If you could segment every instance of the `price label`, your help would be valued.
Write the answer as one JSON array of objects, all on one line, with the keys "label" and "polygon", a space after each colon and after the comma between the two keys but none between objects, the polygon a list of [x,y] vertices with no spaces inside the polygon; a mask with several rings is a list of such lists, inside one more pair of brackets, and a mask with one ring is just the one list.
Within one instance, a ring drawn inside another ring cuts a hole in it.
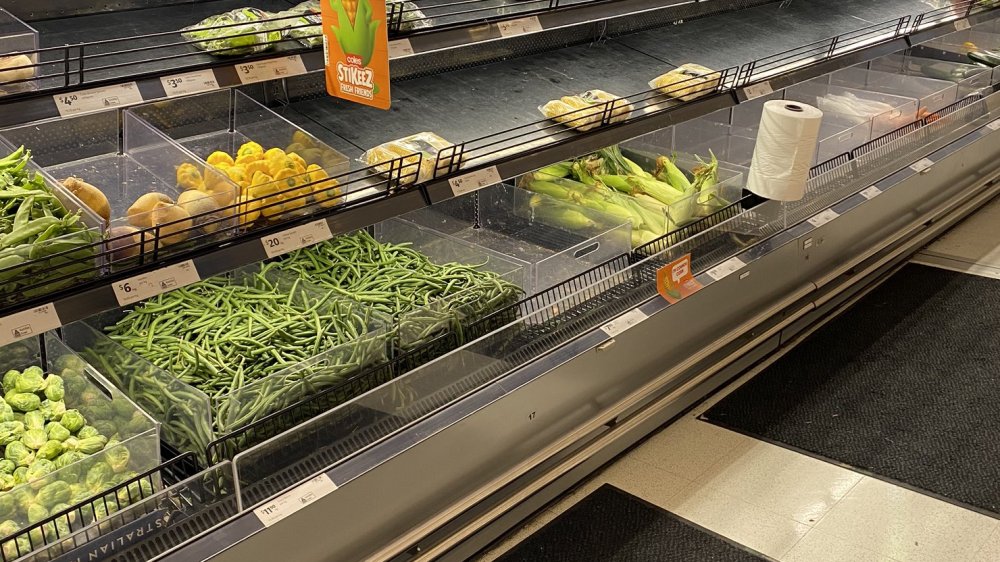
[{"label": "price label", "polygon": [[934,163],[933,161],[927,158],[924,158],[919,161],[915,163],[910,166],[911,169],[918,173],[922,173],[926,171],[932,167]]},{"label": "price label", "polygon": [[414,55],[414,50],[409,39],[404,38],[404,39],[395,40],[389,42],[389,55],[390,59],[401,58]]},{"label": "price label", "polygon": [[200,277],[192,260],[184,262],[147,273],[135,276],[112,284],[113,289],[119,304],[123,306],[147,299],[171,290],[185,286],[199,281]]},{"label": "price label", "polygon": [[865,199],[870,200],[882,193],[881,189],[874,185],[873,185],[861,191],[860,193]]},{"label": "price label", "polygon": [[0,347],[29,337],[38,335],[61,326],[62,325],[53,303],[49,303],[41,306],[0,318]]},{"label": "price label", "polygon": [[648,315],[638,309],[633,309],[601,327],[601,330],[606,333],[609,337],[615,337],[625,331],[646,319]]},{"label": "price label", "polygon": [[963,18],[955,21],[954,24],[956,31],[963,31],[967,30],[971,28],[971,24],[967,18]]},{"label": "price label", "polygon": [[245,63],[235,65],[237,73],[242,84],[247,84],[270,80],[285,78],[306,73],[304,63],[299,55]]},{"label": "price label", "polygon": [[209,69],[192,72],[163,77],[160,80],[168,98],[215,90],[220,87],[213,71]]},{"label": "price label", "polygon": [[827,209],[808,219],[808,222],[817,228],[822,226],[840,216],[837,212],[831,209]]},{"label": "price label", "polygon": [[539,32],[543,30],[540,20],[537,16],[532,16],[499,22],[497,24],[502,37],[511,37],[531,33]]},{"label": "price label", "polygon": [[331,239],[333,235],[326,219],[320,219],[301,226],[295,227],[273,235],[260,238],[267,257],[271,258],[285,254],[292,251],[306,247],[319,242]]},{"label": "price label", "polygon": [[268,527],[289,516],[335,491],[337,487],[326,474],[322,474],[309,480],[253,511],[264,526]]},{"label": "price label", "polygon": [[994,131],[1000,129],[1000,119],[997,119],[987,124],[986,127]]},{"label": "price label", "polygon": [[502,180],[496,166],[492,166],[487,168],[466,174],[449,180],[454,196],[460,196],[501,182]]},{"label": "price label", "polygon": [[64,94],[58,94],[53,96],[59,114],[63,117],[72,116],[117,107],[121,107],[141,103],[143,99],[135,81],[122,84],[90,89]]},{"label": "price label", "polygon": [[744,88],[744,93],[748,101],[757,98],[772,94],[773,90],[771,84],[767,81],[756,84],[749,85]]},{"label": "price label", "polygon": [[742,261],[739,257],[733,257],[706,272],[708,276],[717,281],[718,281],[746,266],[746,263]]}]

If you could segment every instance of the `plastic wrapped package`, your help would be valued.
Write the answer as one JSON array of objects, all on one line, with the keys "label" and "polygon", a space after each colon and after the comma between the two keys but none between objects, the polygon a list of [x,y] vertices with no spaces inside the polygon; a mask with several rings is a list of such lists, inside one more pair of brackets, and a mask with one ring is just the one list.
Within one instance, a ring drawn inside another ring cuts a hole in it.
[{"label": "plastic wrapped package", "polygon": [[698,98],[704,93],[716,89],[720,82],[720,76],[716,71],[694,63],[688,63],[659,76],[650,81],[648,85],[653,88],[670,97],[686,101]]},{"label": "plastic wrapped package", "polygon": [[287,10],[275,13],[273,17],[280,26],[286,30],[286,36],[296,40],[305,45],[312,47],[321,45],[323,41],[321,23],[320,5],[318,0],[306,0]]},{"label": "plastic wrapped package", "polygon": [[551,100],[537,109],[546,117],[580,131],[589,130],[602,124],[605,114],[610,113],[608,123],[616,123],[629,119],[634,109],[631,103],[619,96],[597,89],[587,91],[577,95],[565,96],[557,100]]},{"label": "plastic wrapped package", "polygon": [[407,1],[401,2],[397,2],[386,0],[386,7],[387,15],[391,21],[399,21],[399,30],[406,32],[427,28],[431,26],[429,19],[420,9],[415,3]]},{"label": "plastic wrapped package", "polygon": [[[394,180],[398,179],[400,184],[409,184],[427,181],[435,177],[437,168],[446,169],[451,166],[455,155],[446,155],[438,162],[439,153],[454,146],[453,144],[433,132],[421,132],[381,144],[368,150],[362,155],[361,160],[368,166],[374,166],[376,171]],[[402,158],[401,163],[392,161]]]},{"label": "plastic wrapped package", "polygon": [[193,25],[181,29],[182,37],[188,40],[194,40],[196,47],[215,55],[238,56],[260,53],[272,49],[284,37],[279,22],[269,21],[273,14],[251,7],[244,7],[208,17]]}]

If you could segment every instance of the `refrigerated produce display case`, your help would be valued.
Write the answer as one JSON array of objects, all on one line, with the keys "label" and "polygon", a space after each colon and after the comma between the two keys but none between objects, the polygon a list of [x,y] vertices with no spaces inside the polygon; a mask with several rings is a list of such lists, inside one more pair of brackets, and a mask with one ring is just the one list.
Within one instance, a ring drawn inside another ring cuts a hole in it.
[{"label": "refrigerated produce display case", "polygon": [[[200,0],[41,3],[13,0],[0,9],[0,360],[4,372],[0,435],[10,474],[0,469],[0,560],[232,561],[287,558],[293,544],[295,560],[467,560],[620,452],[885,278],[917,249],[1000,192],[1000,75],[989,63],[1000,38],[1000,6],[978,0],[959,0],[942,7],[919,0],[821,2],[753,0],[486,0],[385,2],[393,105],[385,112],[327,96],[317,2]],[[766,101],[812,104],[824,112],[804,198],[783,203],[747,191]],[[678,268],[690,268],[695,291],[678,299],[663,280]],[[566,103],[566,115],[538,113],[546,102],[597,90]]]}]

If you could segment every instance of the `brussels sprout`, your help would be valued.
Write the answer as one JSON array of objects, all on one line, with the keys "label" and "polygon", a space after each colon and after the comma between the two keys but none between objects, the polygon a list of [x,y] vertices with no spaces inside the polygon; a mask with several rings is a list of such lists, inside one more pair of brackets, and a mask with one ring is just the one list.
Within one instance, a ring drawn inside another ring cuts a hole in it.
[{"label": "brussels sprout", "polygon": [[0,491],[6,492],[14,488],[17,484],[12,474],[0,474]]},{"label": "brussels sprout", "polygon": [[15,393],[7,393],[4,398],[13,409],[22,412],[28,412],[39,409],[41,403],[41,399],[36,394],[28,392],[26,393]]},{"label": "brussels sprout", "polygon": [[82,439],[90,437],[94,437],[100,435],[100,432],[94,426],[86,425],[78,431],[76,435],[77,438]]},{"label": "brussels sprout", "polygon": [[113,435],[117,432],[117,428],[113,422],[106,420],[97,420],[93,422],[94,427],[98,430],[99,435]]},{"label": "brussels sprout", "polygon": [[88,419],[95,420],[99,419],[110,420],[115,417],[115,412],[112,407],[112,403],[105,399],[95,401],[87,406],[87,415]]},{"label": "brussels sprout", "polygon": [[[13,494],[4,493],[6,494],[0,494],[0,518],[9,518],[13,516],[17,508],[17,503]],[[4,532],[2,523],[0,525],[0,536],[8,536],[10,533]]]},{"label": "brussels sprout", "polygon": [[45,519],[49,516],[49,512],[45,507],[38,503],[33,503],[28,507],[27,514],[28,522],[31,524],[37,523]]},{"label": "brussels sprout", "polygon": [[127,399],[120,398],[112,400],[111,404],[116,416],[123,418],[130,418],[135,411],[134,407]]},{"label": "brussels sprout", "polygon": [[16,533],[22,527],[12,520],[8,519],[0,523],[0,536],[5,538],[10,536]]},{"label": "brussels sprout", "polygon": [[4,400],[0,397],[0,422],[4,422],[13,421],[15,413],[12,407]]},{"label": "brussels sprout", "polygon": [[72,496],[70,485],[60,480],[56,480],[40,489],[36,497],[36,501],[45,507],[50,509],[57,504],[68,502]]},{"label": "brussels sprout", "polygon": [[35,365],[26,369],[14,380],[15,386],[15,391],[19,393],[33,393],[41,391],[45,388],[45,378],[43,370]]},{"label": "brussels sprout", "polygon": [[114,472],[106,462],[97,462],[89,469],[85,478],[85,484],[92,492],[100,491],[113,485]]},{"label": "brussels sprout", "polygon": [[62,469],[86,458],[86,455],[78,451],[67,451],[55,459],[56,468]]},{"label": "brussels sprout", "polygon": [[36,410],[25,413],[24,423],[26,430],[39,429],[44,429],[46,421],[44,414],[40,411]]},{"label": "brussels sprout", "polygon": [[55,440],[61,442],[69,438],[71,435],[70,431],[63,426],[58,422],[53,421],[46,424],[45,429],[50,440]]},{"label": "brussels sprout", "polygon": [[25,478],[29,483],[49,475],[57,469],[53,461],[46,459],[36,459],[28,467]]},{"label": "brussels sprout", "polygon": [[93,454],[103,449],[108,441],[106,437],[99,435],[98,436],[81,439],[72,436],[63,442],[65,449],[69,451],[79,451],[85,454]]},{"label": "brussels sprout", "polygon": [[4,452],[4,458],[13,461],[17,467],[26,467],[31,464],[34,459],[34,455],[31,450],[22,441],[16,441],[7,445]]},{"label": "brussels sprout", "polygon": [[130,458],[130,453],[128,448],[120,444],[118,441],[113,440],[108,442],[104,457],[115,473],[119,473],[127,469]]},{"label": "brussels sprout", "polygon": [[41,402],[39,409],[43,414],[47,420],[54,421],[60,421],[62,416],[66,411],[66,407],[64,401],[61,400],[57,401],[51,401],[47,399]]},{"label": "brussels sprout", "polygon": [[31,430],[26,430],[22,436],[21,440],[25,445],[34,450],[40,449],[48,440],[48,436],[44,429],[29,429]]},{"label": "brussels sprout", "polygon": [[15,469],[13,475],[17,484],[23,484],[27,482],[26,478],[27,468],[26,466],[22,466]]},{"label": "brussels sprout", "polygon": [[8,541],[3,544],[3,553],[7,560],[13,560],[19,558],[24,554],[32,551],[32,544],[27,536],[19,536],[13,541]]},{"label": "brussels sprout", "polygon": [[20,371],[13,369],[6,372],[3,376],[1,385],[5,394],[14,390],[15,386],[16,379],[21,375]]},{"label": "brussels sprout", "polygon": [[24,433],[25,427],[22,422],[14,421],[8,422],[0,422],[0,445],[5,446],[16,441],[20,441],[21,437]]},{"label": "brussels sprout", "polygon": [[64,382],[61,376],[50,374],[46,379],[46,385],[44,392],[46,399],[53,401],[58,401],[63,400],[65,392]]},{"label": "brussels sprout", "polygon": [[79,398],[79,402],[89,407],[92,407],[100,403],[104,403],[108,400],[107,397],[91,387],[80,393]]},{"label": "brussels sprout", "polygon": [[[44,534],[46,540],[50,543],[56,542],[61,538],[65,538],[72,532],[68,521],[66,517],[61,517],[56,520],[45,524],[42,527]],[[56,512],[53,508],[50,512],[50,514]]]},{"label": "brussels sprout", "polygon": [[36,451],[36,459],[46,459],[50,460],[54,459],[63,452],[63,447],[62,442],[55,440],[48,440],[43,446]]},{"label": "brussels sprout", "polygon": [[75,433],[84,427],[86,421],[83,415],[77,409],[68,409],[62,415],[61,419],[59,420],[61,424],[73,433]]},{"label": "brussels sprout", "polygon": [[0,474],[12,474],[16,467],[16,465],[11,461],[7,459],[2,459],[4,460],[0,460]]}]

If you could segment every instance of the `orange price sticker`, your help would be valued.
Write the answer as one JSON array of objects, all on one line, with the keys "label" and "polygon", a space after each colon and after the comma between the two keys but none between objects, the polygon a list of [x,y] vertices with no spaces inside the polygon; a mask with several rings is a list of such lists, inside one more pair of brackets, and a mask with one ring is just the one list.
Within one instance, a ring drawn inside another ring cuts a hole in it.
[{"label": "orange price sticker", "polygon": [[658,270],[656,278],[658,293],[672,305],[701,289],[702,285],[694,279],[691,268],[691,255],[687,254],[682,257],[669,263]]},{"label": "orange price sticker", "polygon": [[378,0],[321,0],[325,68],[327,92],[332,96],[382,109],[389,109],[391,103],[389,81],[389,52],[385,2]]}]

